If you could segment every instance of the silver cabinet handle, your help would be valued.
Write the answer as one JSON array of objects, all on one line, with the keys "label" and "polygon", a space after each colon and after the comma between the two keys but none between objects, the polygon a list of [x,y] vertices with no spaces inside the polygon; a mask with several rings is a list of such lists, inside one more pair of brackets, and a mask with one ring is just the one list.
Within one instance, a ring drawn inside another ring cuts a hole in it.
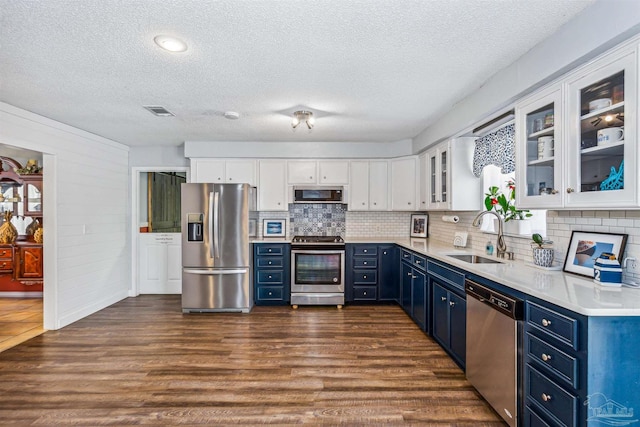
[{"label": "silver cabinet handle", "polygon": [[412,276],[413,279],[417,278],[417,276],[413,275]]},{"label": "silver cabinet handle", "polygon": [[543,318],[541,322],[541,324],[545,327],[547,327],[551,325],[551,321]]},{"label": "silver cabinet handle", "polygon": [[271,296],[272,294],[272,292],[269,292],[268,295]]},{"label": "silver cabinet handle", "polygon": [[566,189],[567,193],[569,193],[569,194],[574,192],[575,190],[572,188],[570,187]]},{"label": "silver cabinet handle", "polygon": [[368,277],[365,275],[363,275],[363,279],[366,279]]},{"label": "silver cabinet handle", "polygon": [[454,307],[455,306],[455,302],[454,301],[450,301],[449,303],[450,307]]},{"label": "silver cabinet handle", "polygon": [[268,265],[272,265],[272,262],[270,261],[269,260]]},{"label": "silver cabinet handle", "polygon": [[553,356],[549,355],[543,353],[541,356],[541,359],[546,362],[552,359],[552,357]]},{"label": "silver cabinet handle", "polygon": [[541,395],[542,400],[546,402],[551,401],[552,398],[551,395],[545,394],[547,393],[542,393],[542,397]]},{"label": "silver cabinet handle", "polygon": [[406,275],[411,276],[412,276],[412,273],[409,273]]},{"label": "silver cabinet handle", "polygon": [[364,290],[363,295],[366,296],[367,294],[366,290],[365,292]]},{"label": "silver cabinet handle", "polygon": [[367,264],[366,260],[364,263],[363,261],[363,265],[367,265]]},{"label": "silver cabinet handle", "polygon": [[271,279],[272,277],[273,276],[269,275],[268,278]]},{"label": "silver cabinet handle", "polygon": [[441,301],[446,301],[447,299],[447,298],[443,296],[442,298],[441,296]]},{"label": "silver cabinet handle", "polygon": [[367,253],[367,250],[365,249],[362,251],[365,253]]},{"label": "silver cabinet handle", "polygon": [[385,251],[384,250],[383,255],[386,255],[388,253]]},{"label": "silver cabinet handle", "polygon": [[558,192],[558,190],[554,189],[551,191],[551,194],[557,194]]}]

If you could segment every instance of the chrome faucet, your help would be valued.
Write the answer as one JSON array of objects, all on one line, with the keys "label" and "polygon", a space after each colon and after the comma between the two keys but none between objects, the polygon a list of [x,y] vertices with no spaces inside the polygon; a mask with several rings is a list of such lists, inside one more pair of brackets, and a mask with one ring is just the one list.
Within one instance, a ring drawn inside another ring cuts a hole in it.
[{"label": "chrome faucet", "polygon": [[514,253],[507,252],[507,247],[504,241],[503,230],[502,219],[496,212],[492,211],[482,211],[475,217],[471,225],[475,227],[480,227],[480,220],[484,215],[489,214],[493,214],[498,220],[498,226],[497,249],[497,257],[504,258],[505,254],[509,254],[509,259],[512,259]]}]

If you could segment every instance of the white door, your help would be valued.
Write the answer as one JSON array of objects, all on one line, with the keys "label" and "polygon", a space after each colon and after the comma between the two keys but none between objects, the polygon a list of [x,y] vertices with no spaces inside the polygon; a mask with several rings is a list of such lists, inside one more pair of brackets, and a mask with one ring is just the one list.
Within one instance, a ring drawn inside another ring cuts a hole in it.
[{"label": "white door", "polygon": [[139,269],[139,288],[140,294],[181,294],[181,233],[139,233],[139,239],[138,263]]},{"label": "white door", "polygon": [[349,200],[348,209],[352,211],[364,211],[369,210],[369,161],[351,161],[350,173],[349,196]]}]

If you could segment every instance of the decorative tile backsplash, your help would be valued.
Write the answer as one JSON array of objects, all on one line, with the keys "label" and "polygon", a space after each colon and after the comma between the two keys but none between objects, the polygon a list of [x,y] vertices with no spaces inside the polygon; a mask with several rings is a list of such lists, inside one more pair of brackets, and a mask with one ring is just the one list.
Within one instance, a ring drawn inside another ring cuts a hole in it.
[{"label": "decorative tile backsplash", "polygon": [[289,204],[290,231],[292,235],[313,235],[334,236],[336,235],[345,236],[346,231],[345,220],[345,205],[339,204]]}]

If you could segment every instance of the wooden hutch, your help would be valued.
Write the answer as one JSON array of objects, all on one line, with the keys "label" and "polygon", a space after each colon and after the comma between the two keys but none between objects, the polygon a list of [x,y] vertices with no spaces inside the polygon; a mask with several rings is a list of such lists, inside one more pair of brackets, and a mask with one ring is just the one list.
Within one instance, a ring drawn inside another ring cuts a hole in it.
[{"label": "wooden hutch", "polygon": [[[43,250],[42,243],[34,242],[34,236],[18,229],[19,235],[13,244],[0,244],[0,293],[5,292],[43,292]],[[10,210],[14,217],[36,220],[43,225],[42,200],[42,172],[36,165],[28,165],[25,169],[14,159],[0,156],[1,167],[0,176],[0,208],[3,212]]]}]

